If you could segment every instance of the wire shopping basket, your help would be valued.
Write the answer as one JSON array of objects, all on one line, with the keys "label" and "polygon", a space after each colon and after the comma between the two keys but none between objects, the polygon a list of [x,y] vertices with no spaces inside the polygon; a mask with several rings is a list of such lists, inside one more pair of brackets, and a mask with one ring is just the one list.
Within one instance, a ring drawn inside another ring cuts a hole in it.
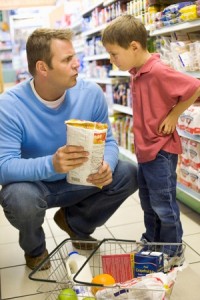
[{"label": "wire shopping basket", "polygon": [[[55,248],[44,261],[41,262],[39,266],[30,273],[29,279],[41,282],[38,292],[45,293],[45,299],[51,300],[68,299],[76,299],[80,300],[87,299],[109,300],[113,299],[120,300],[124,299],[139,300],[158,300],[169,299],[175,282],[179,267],[182,263],[181,258],[184,257],[185,245],[181,243],[179,244],[138,242],[134,240],[112,239],[105,239],[98,242],[98,246],[92,251],[78,249],[79,254],[84,255],[87,259],[80,268],[71,281],[66,266],[66,262],[71,251],[78,251],[73,246],[74,239],[66,239]],[[127,270],[130,266],[136,270],[138,269],[142,272],[146,272],[140,270],[140,261],[138,267],[136,261],[136,253],[138,257],[142,250],[145,255],[149,253],[161,254],[165,257],[163,267],[155,271],[150,271],[149,275],[133,278],[135,273],[130,274]],[[105,273],[111,274],[114,271],[114,278],[121,279],[121,281],[116,280],[117,284],[107,285],[81,281],[79,279],[79,273],[89,264],[93,277]],[[76,298],[70,297],[59,297],[63,290],[71,289],[76,290],[82,286],[83,293],[77,294]],[[47,261],[51,263],[51,267],[46,270],[42,270]],[[94,286],[98,291],[94,296],[92,293]],[[127,257],[131,260],[131,264],[127,264]],[[170,276],[170,280],[166,282],[166,276]],[[89,243],[87,240],[83,243]],[[76,239],[76,243],[80,242]],[[135,263],[133,258],[135,255]],[[175,269],[177,272],[173,273]]]}]

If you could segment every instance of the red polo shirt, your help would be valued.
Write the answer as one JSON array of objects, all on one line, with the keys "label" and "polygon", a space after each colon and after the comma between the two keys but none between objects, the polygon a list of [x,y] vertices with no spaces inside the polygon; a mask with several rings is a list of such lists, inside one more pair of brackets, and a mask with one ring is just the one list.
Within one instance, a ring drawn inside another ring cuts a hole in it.
[{"label": "red polo shirt", "polygon": [[160,59],[159,54],[152,54],[151,58],[140,68],[138,72],[134,68],[129,71],[131,74],[131,86],[133,102],[134,137],[135,149],[138,162],[142,163],[154,160],[157,154],[161,149],[173,154],[180,154],[182,150],[180,139],[176,130],[170,135],[158,135],[158,128],[161,123],[169,113],[173,106],[174,106],[179,102],[188,100],[195,92],[200,85],[200,81],[197,79],[177,71],[163,63]]}]

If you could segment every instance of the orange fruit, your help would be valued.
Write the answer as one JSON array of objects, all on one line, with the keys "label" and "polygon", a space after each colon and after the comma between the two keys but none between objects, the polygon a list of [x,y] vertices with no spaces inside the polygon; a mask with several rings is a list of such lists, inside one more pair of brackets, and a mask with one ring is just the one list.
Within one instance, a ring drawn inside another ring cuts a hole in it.
[{"label": "orange fruit", "polygon": [[[115,279],[109,274],[103,273],[98,275],[97,275],[92,279],[92,283],[96,284],[111,285],[115,284]],[[102,287],[96,286],[92,286],[91,289],[92,293],[95,295],[99,289],[100,290],[104,288]]]}]

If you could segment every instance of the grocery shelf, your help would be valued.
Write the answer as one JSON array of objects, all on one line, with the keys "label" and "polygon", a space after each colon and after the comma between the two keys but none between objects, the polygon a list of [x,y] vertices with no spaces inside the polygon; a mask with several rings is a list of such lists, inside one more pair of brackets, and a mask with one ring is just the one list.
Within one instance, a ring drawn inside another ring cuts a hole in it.
[{"label": "grocery shelf", "polygon": [[101,53],[103,54],[99,54],[87,56],[84,57],[84,61],[92,61],[96,60],[109,59],[110,57],[111,56],[107,53]]},{"label": "grocery shelf", "polygon": [[157,30],[150,31],[149,35],[152,36],[157,36],[166,34],[171,33],[177,31],[189,31],[187,30],[191,31],[189,32],[199,30],[200,26],[200,19],[188,22],[184,22],[179,24],[168,26],[166,26],[160,29],[155,29]]},{"label": "grocery shelf", "polygon": [[104,28],[108,25],[107,24],[106,22],[105,24],[103,24],[92,29],[87,30],[82,32],[82,36],[84,37],[95,34],[96,33],[100,32],[104,29],[106,29]]},{"label": "grocery shelf", "polygon": [[177,128],[177,129],[179,136],[187,138],[191,140],[196,141],[200,143],[200,135],[195,135],[188,132],[184,130],[181,130]]},{"label": "grocery shelf", "polygon": [[122,157],[134,163],[135,164],[137,164],[137,160],[136,155],[132,153],[128,150],[120,146],[119,145],[119,149],[120,155],[124,156]]},{"label": "grocery shelf", "polygon": [[129,115],[133,115],[133,112],[131,107],[129,107],[117,104],[113,104],[113,111],[116,111],[124,113]]},{"label": "grocery shelf", "polygon": [[127,71],[123,71],[117,70],[115,71],[113,70],[109,72],[109,76],[124,77],[125,76],[126,77],[130,77],[130,73]]},{"label": "grocery shelf", "polygon": [[87,77],[86,80],[93,82],[95,82],[101,84],[112,84],[113,82],[114,81],[110,78],[91,78]]},{"label": "grocery shelf", "polygon": [[81,12],[82,17],[83,16],[86,16],[88,14],[97,7],[103,5],[104,1],[95,1],[94,5],[92,5],[86,9]]},{"label": "grocery shelf", "polygon": [[200,193],[197,192],[185,186],[180,183],[177,183],[177,199],[181,202],[188,206],[198,213],[200,214]]}]

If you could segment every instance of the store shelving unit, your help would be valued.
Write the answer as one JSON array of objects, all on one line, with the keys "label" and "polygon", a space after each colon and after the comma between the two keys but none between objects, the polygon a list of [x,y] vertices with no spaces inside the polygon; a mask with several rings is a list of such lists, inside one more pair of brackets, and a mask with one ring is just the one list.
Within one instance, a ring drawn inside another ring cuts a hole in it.
[{"label": "store shelving unit", "polygon": [[2,66],[3,81],[6,83],[10,81],[10,77],[12,79],[13,76],[12,71],[12,44],[11,39],[10,32],[6,32],[0,31],[0,59]]},{"label": "store shelving unit", "polygon": [[26,42],[28,37],[33,31],[34,30],[41,27],[48,27],[49,22],[48,15],[46,14],[33,13],[29,14],[21,14],[11,15],[9,19],[10,25],[10,29],[12,45],[13,45],[12,50],[13,48],[13,69],[16,70],[20,70],[22,69],[27,70],[26,52],[25,50]]}]

